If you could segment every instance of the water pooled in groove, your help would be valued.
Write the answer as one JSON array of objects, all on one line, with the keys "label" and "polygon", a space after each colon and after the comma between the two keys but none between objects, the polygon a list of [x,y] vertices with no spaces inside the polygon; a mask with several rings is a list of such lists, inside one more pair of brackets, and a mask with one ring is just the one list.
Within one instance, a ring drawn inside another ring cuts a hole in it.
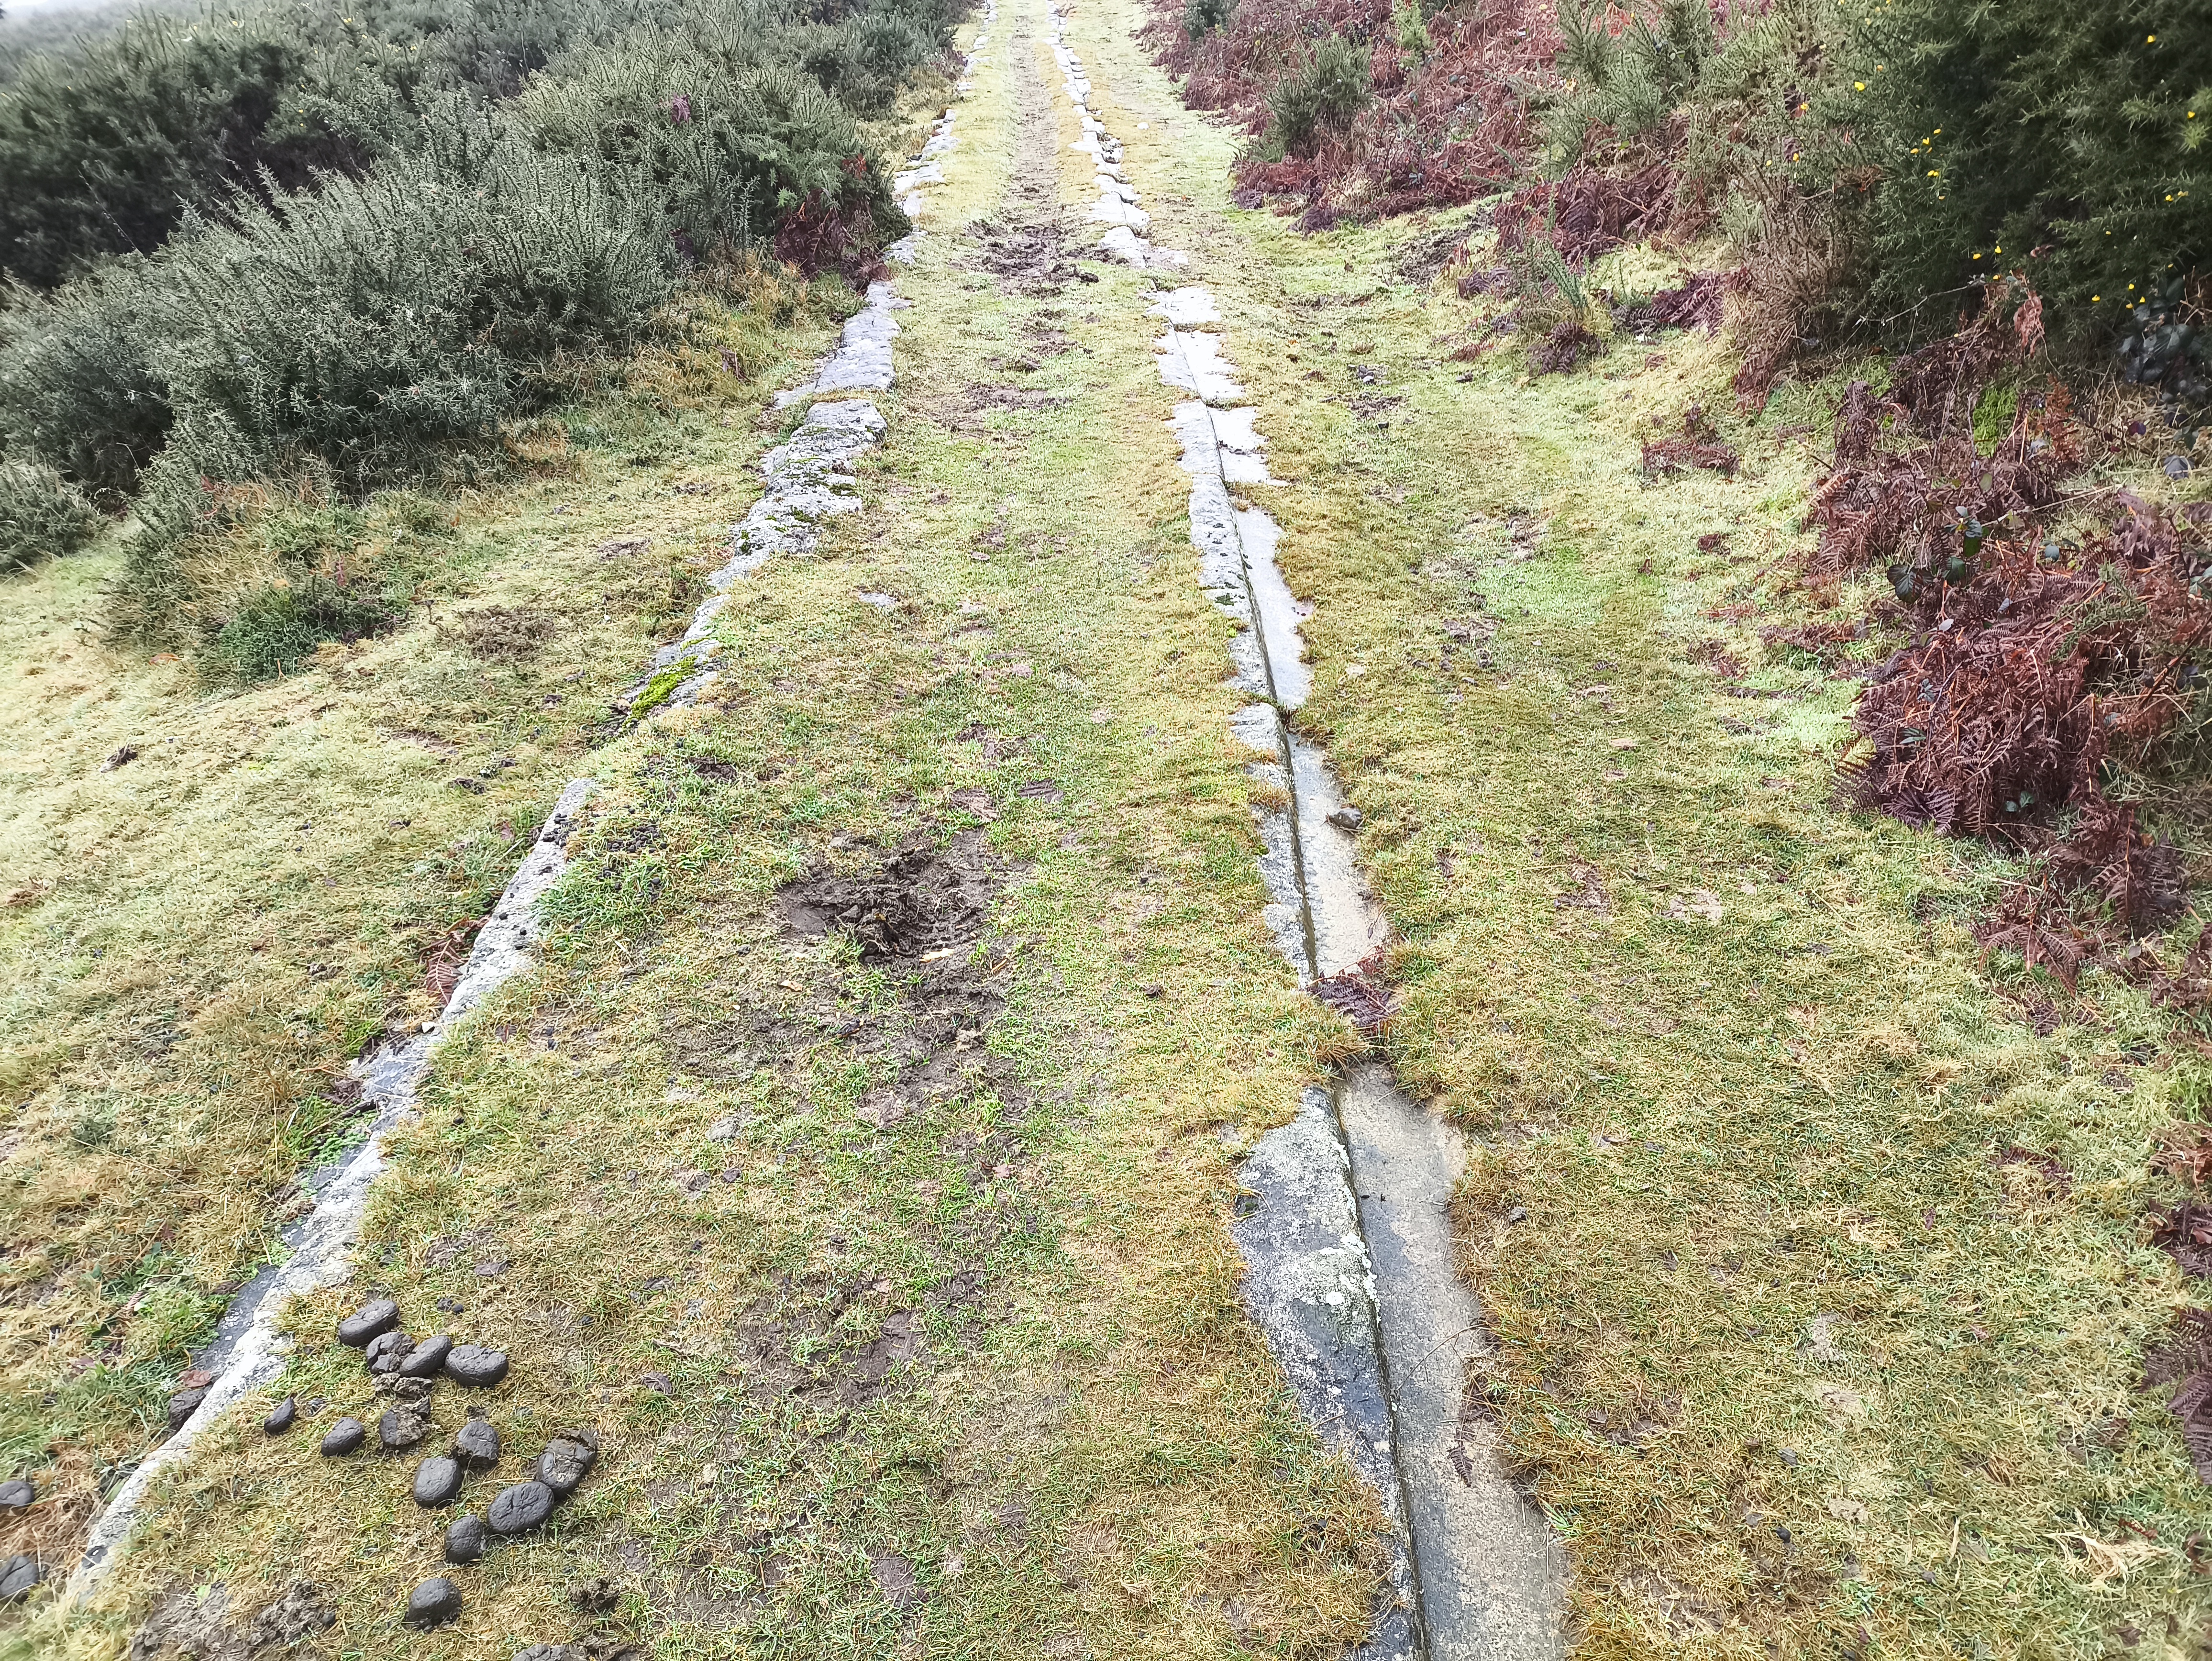
[{"label": "water pooled in groove", "polygon": [[[1257,1144],[1241,1172],[1245,1194],[1232,1231],[1248,1266],[1243,1292],[1307,1417],[1372,1485],[1407,1537],[1391,1567],[1391,1591],[1358,1656],[1453,1661],[1548,1661],[1565,1653],[1565,1558],[1545,1517],[1508,1481],[1474,1375],[1489,1345],[1478,1302],[1455,1272],[1448,1202],[1467,1158],[1458,1131],[1402,1094],[1386,1065],[1370,1060],[1304,1093],[1297,1116]],[[1280,529],[1262,508],[1237,505],[1230,487],[1270,484],[1256,422],[1217,334],[1218,308],[1203,287],[1158,292],[1150,309],[1168,326],[1155,350],[1164,380],[1193,395],[1171,417],[1190,480],[1189,520],[1201,587],[1241,628],[1232,644],[1233,684],[1254,700],[1232,715],[1231,728],[1255,754],[1249,770],[1289,804],[1259,812],[1269,928],[1304,984],[1352,968],[1388,940],[1388,927],[1360,873],[1354,836],[1333,818],[1346,806],[1325,753],[1289,724],[1311,688],[1298,628],[1308,610],[1291,593],[1274,560]],[[1089,108],[1091,85],[1054,9],[1048,27],[1054,55],[1094,155],[1118,164],[1121,149]],[[1097,216],[1146,225],[1133,190]]]}]

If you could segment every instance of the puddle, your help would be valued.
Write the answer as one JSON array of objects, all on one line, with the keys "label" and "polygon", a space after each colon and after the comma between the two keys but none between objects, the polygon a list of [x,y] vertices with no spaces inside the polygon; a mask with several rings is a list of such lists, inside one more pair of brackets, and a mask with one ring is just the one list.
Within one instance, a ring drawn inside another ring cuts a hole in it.
[{"label": "puddle", "polygon": [[[1243,1190],[1231,1230],[1248,1267],[1243,1291],[1309,1421],[1369,1480],[1403,1533],[1362,1657],[1425,1656],[1431,1661],[1547,1661],[1564,1653],[1565,1561],[1546,1518],[1508,1482],[1476,1385],[1488,1344],[1477,1299],[1455,1273],[1449,1201],[1467,1159],[1458,1131],[1402,1095],[1385,1066],[1370,1062],[1305,1094],[1296,1118],[1257,1142],[1240,1173]],[[1189,521],[1202,589],[1242,627],[1231,645],[1232,684],[1254,700],[1231,715],[1232,730],[1253,753],[1249,773],[1288,808],[1256,808],[1269,931],[1304,985],[1354,969],[1388,943],[1388,927],[1358,867],[1356,825],[1323,751],[1293,731],[1290,721],[1312,688],[1299,629],[1310,609],[1293,597],[1275,562],[1280,527],[1261,507],[1238,504],[1231,487],[1270,484],[1263,439],[1218,333],[1219,309],[1203,285],[1158,291],[1146,309],[1168,325],[1154,351],[1162,380],[1192,395],[1170,419],[1190,483]],[[1102,204],[1091,216],[1117,222],[1109,239],[1147,222],[1119,173],[1119,146],[1087,108],[1091,85],[1053,10],[1049,33],[1066,89],[1083,116],[1083,148],[1101,158]]]}]

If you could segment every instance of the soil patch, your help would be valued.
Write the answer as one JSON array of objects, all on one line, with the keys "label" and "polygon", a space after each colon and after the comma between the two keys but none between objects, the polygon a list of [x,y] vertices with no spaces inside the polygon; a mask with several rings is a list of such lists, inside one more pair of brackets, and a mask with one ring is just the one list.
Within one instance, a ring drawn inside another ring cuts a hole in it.
[{"label": "soil patch", "polygon": [[864,963],[945,956],[979,936],[1000,879],[991,869],[979,830],[961,831],[940,849],[927,836],[912,838],[874,871],[850,873],[823,867],[788,885],[779,893],[778,906],[787,927],[805,938],[817,938],[833,931],[848,934],[860,942]]}]

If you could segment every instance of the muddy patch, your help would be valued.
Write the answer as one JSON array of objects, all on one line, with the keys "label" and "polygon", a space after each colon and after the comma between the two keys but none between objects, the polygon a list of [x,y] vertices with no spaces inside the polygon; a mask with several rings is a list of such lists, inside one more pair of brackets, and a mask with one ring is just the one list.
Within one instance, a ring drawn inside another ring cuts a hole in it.
[{"label": "muddy patch", "polygon": [[319,1587],[309,1581],[295,1581],[281,1596],[252,1617],[233,1615],[228,1591],[219,1582],[201,1589],[178,1589],[163,1598],[132,1637],[127,1653],[130,1661],[154,1661],[165,1657],[191,1658],[191,1661],[244,1661],[247,1656],[290,1646],[324,1631],[335,1623],[337,1613]]},{"label": "muddy patch", "polygon": [[979,830],[961,831],[940,849],[927,836],[912,838],[872,871],[848,873],[822,867],[786,885],[778,895],[778,910],[787,928],[803,938],[817,939],[836,931],[858,941],[863,963],[939,959],[980,936],[999,882],[990,866]]},{"label": "muddy patch", "polygon": [[492,605],[465,613],[457,623],[467,652],[479,661],[514,666],[537,657],[556,632],[557,620],[549,613],[531,608]]},{"label": "muddy patch", "polygon": [[1056,295],[1081,276],[1057,223],[1052,221],[1004,224],[978,218],[964,228],[966,234],[981,245],[975,264],[993,277],[1003,291],[1033,296]]}]

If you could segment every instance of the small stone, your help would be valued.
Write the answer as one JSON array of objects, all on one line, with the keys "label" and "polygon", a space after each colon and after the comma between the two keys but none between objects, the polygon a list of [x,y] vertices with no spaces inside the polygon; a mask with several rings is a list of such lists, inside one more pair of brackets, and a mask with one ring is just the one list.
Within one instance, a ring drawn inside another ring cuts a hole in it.
[{"label": "small stone", "polygon": [[404,1620],[410,1625],[425,1629],[447,1623],[458,1615],[463,1604],[460,1591],[449,1578],[440,1576],[422,1582],[410,1596]]},{"label": "small stone", "polygon": [[20,1510],[28,1507],[36,1499],[36,1489],[30,1479],[16,1478],[0,1484],[0,1508]]},{"label": "small stone", "polygon": [[366,1427],[359,1420],[350,1417],[341,1418],[322,1440],[319,1451],[325,1457],[337,1457],[350,1454],[362,1445],[366,1438]]},{"label": "small stone", "polygon": [[43,1578],[43,1571],[36,1558],[29,1555],[17,1555],[9,1558],[0,1567],[0,1603],[18,1601],[27,1597]]},{"label": "small stone", "polygon": [[167,1421],[169,1428],[173,1433],[181,1429],[209,1395],[206,1386],[178,1391],[170,1397],[167,1406]]},{"label": "small stone", "polygon": [[270,1411],[264,1420],[264,1433],[272,1436],[280,1434],[289,1429],[294,1422],[297,1413],[296,1397],[288,1396]]},{"label": "small stone", "polygon": [[455,1347],[446,1355],[444,1365],[447,1374],[465,1386],[487,1387],[498,1384],[508,1372],[508,1358],[504,1352],[483,1348],[471,1343]]},{"label": "small stone", "polygon": [[583,1652],[576,1646],[551,1644],[533,1644],[516,1652],[511,1661],[584,1661]]},{"label": "small stone", "polygon": [[460,1564],[476,1561],[483,1555],[487,1544],[485,1523],[474,1514],[464,1514],[450,1524],[445,1536],[444,1555],[448,1562]]},{"label": "small stone", "polygon": [[672,1396],[675,1392],[673,1383],[666,1374],[657,1372],[647,1372],[639,1375],[637,1382],[647,1389],[663,1396]]},{"label": "small stone", "polygon": [[386,1450],[397,1451],[413,1447],[423,1439],[428,1429],[427,1416],[416,1407],[400,1406],[387,1410],[380,1416],[378,1422],[379,1440]]},{"label": "small stone", "polygon": [[495,1533],[507,1535],[520,1533],[539,1525],[550,1514],[554,1501],[553,1491],[541,1482],[531,1481],[507,1488],[494,1500],[488,1512],[489,1525]]},{"label": "small stone", "polygon": [[486,1419],[472,1416],[464,1424],[455,1439],[455,1452],[461,1463],[471,1470],[482,1471],[495,1466],[501,1455],[501,1439],[496,1428]]},{"label": "small stone", "polygon": [[1334,811],[1327,816],[1329,823],[1342,829],[1356,830],[1364,824],[1364,816],[1357,807],[1346,806]]},{"label": "small stone", "polygon": [[395,1300],[380,1298],[366,1305],[353,1315],[343,1319],[337,1324],[337,1337],[341,1343],[356,1348],[364,1348],[375,1337],[397,1325],[400,1312]]},{"label": "small stone", "polygon": [[458,1460],[440,1454],[427,1459],[418,1467],[413,1483],[413,1498],[417,1504],[427,1508],[437,1508],[450,1504],[457,1498],[463,1482],[463,1469]]},{"label": "small stone", "polygon": [[396,1372],[412,1353],[414,1342],[410,1335],[395,1329],[380,1334],[367,1345],[365,1354],[366,1366],[374,1375]]},{"label": "small stone", "polygon": [[450,1336],[438,1333],[416,1344],[397,1367],[402,1376],[410,1378],[434,1378],[441,1368],[453,1345]]},{"label": "small stone", "polygon": [[562,1500],[573,1493],[596,1461],[596,1441],[587,1432],[553,1438],[536,1464],[537,1479]]},{"label": "small stone", "polygon": [[734,1116],[725,1116],[714,1122],[708,1129],[707,1137],[710,1141],[725,1142],[735,1140],[741,1128],[738,1119]]},{"label": "small stone", "polygon": [[2178,454],[2166,457],[2162,463],[2162,472],[2168,479],[2178,481],[2187,478],[2192,472],[2191,464],[2186,457]]}]

